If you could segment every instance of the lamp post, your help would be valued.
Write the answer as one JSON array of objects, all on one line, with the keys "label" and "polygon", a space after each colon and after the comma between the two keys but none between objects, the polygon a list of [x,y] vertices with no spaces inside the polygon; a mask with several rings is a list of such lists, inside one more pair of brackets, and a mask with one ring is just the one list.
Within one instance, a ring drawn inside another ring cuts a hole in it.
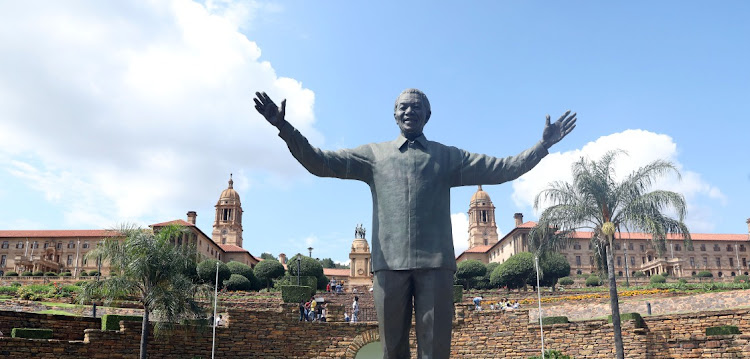
[{"label": "lamp post", "polygon": [[297,272],[297,286],[300,286],[300,280],[301,262],[301,257],[302,256],[298,255],[296,261],[297,259],[297,265],[298,269]]},{"label": "lamp post", "polygon": [[215,347],[216,325],[217,304],[218,300],[218,276],[219,272],[220,262],[217,261],[216,266],[215,292],[214,301],[213,316],[213,320],[212,318],[213,323],[211,323],[213,327],[212,344],[212,351],[211,358],[214,359],[215,357]]},{"label": "lamp post", "polygon": [[309,252],[309,257],[312,257],[311,252],[312,254],[313,247],[309,247],[307,248]]}]

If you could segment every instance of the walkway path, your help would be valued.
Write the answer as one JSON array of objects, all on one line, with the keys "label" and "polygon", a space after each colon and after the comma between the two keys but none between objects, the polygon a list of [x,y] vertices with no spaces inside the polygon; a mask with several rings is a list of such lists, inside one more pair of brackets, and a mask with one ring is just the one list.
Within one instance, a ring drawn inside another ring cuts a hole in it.
[{"label": "walkway path", "polygon": [[[750,306],[750,290],[734,290],[736,291],[716,292],[674,297],[642,299],[634,298],[620,299],[620,313],[637,312],[645,316],[647,312],[647,302],[651,302],[652,315],[687,312],[696,312],[704,310],[719,310]],[[581,320],[606,317],[611,311],[608,303],[601,303],[564,304],[542,307],[544,316],[566,316],[571,320]],[[536,307],[528,307],[531,321],[538,321],[538,315]]]}]

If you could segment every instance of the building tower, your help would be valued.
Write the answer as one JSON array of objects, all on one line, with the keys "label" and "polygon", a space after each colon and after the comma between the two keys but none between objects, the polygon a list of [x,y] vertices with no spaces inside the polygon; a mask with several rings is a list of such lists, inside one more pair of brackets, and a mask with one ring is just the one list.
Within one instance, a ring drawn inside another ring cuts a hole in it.
[{"label": "building tower", "polygon": [[232,176],[230,173],[230,178],[228,182],[228,188],[223,191],[215,207],[215,221],[213,226],[212,239],[216,244],[231,244],[242,248],[242,209],[239,194],[233,188],[233,183]]},{"label": "building tower", "polygon": [[368,243],[365,237],[365,229],[359,224],[355,229],[355,238],[352,244],[351,251],[349,256],[350,260],[350,271],[349,280],[347,284],[348,287],[357,286],[357,287],[361,286],[368,287],[372,286],[371,259],[371,255]]},{"label": "building tower", "polygon": [[471,198],[468,214],[469,220],[469,249],[481,245],[491,245],[498,241],[497,228],[495,220],[495,208],[488,194],[483,190],[480,184],[476,193]]}]

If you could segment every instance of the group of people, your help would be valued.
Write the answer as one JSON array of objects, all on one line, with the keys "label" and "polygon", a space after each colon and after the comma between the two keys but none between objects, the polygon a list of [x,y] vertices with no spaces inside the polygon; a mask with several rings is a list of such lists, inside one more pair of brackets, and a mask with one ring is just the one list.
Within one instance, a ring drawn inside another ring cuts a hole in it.
[{"label": "group of people", "polygon": [[338,281],[334,279],[327,284],[326,288],[326,292],[343,293],[343,292],[344,286],[343,288],[344,282],[342,281]]},{"label": "group of people", "polygon": [[322,322],[326,322],[327,311],[325,302],[318,303],[314,296],[310,296],[312,297],[307,302],[301,301],[299,304],[299,315],[300,313],[299,322],[305,321],[316,322],[314,321]]},{"label": "group of people", "polygon": [[[519,302],[516,299],[513,303],[507,298],[502,298],[499,302],[495,303],[493,302],[489,304],[490,310],[514,310],[519,308],[520,306]],[[484,298],[480,296],[478,296],[473,298],[473,302],[476,310],[478,311],[482,310],[481,305]]]}]

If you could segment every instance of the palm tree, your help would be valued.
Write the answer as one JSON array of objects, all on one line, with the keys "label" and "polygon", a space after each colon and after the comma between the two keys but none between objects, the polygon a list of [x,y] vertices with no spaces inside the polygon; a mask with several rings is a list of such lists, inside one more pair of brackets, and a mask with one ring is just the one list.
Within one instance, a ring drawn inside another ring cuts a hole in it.
[{"label": "palm tree", "polygon": [[101,295],[108,302],[126,297],[135,297],[144,306],[140,347],[140,359],[147,359],[147,341],[149,334],[149,317],[153,312],[161,319],[154,324],[155,332],[181,320],[200,317],[203,312],[196,299],[202,294],[211,299],[209,292],[192,281],[196,266],[196,252],[194,247],[186,246],[175,246],[173,240],[185,233],[185,228],[174,225],[163,227],[156,231],[146,230],[130,225],[124,225],[118,232],[126,238],[106,238],[94,249],[87,254],[86,258],[100,258],[109,262],[113,274],[110,278],[89,282],[85,287],[79,300],[83,302]]},{"label": "palm tree", "polygon": [[[652,162],[630,174],[620,182],[615,179],[614,159],[624,151],[609,151],[598,161],[582,159],[572,165],[573,183],[560,181],[554,182],[536,197],[534,206],[537,210],[543,205],[550,205],[541,214],[534,238],[549,239],[549,243],[540,245],[552,248],[558,247],[575,231],[581,229],[590,230],[597,249],[602,249],[606,256],[609,287],[616,354],[618,359],[624,358],[618,301],[612,251],[615,232],[639,231],[651,234],[651,242],[660,254],[666,249],[666,239],[668,232],[683,237],[687,247],[692,246],[689,230],[683,221],[686,213],[686,205],[683,195],[670,191],[658,190],[648,191],[656,179],[669,173],[675,173],[679,178],[679,172],[673,164],[667,161],[659,160]],[[679,219],[673,219],[663,212],[672,211]]]}]

